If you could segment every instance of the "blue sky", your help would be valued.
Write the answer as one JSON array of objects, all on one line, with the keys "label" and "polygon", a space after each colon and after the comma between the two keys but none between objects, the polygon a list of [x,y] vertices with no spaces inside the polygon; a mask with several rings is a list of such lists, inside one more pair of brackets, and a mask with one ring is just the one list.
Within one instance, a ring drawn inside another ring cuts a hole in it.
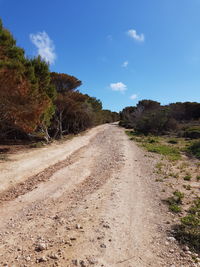
[{"label": "blue sky", "polygon": [[118,111],[126,106],[135,105],[140,99],[153,99],[165,104],[178,101],[200,101],[200,0],[87,0],[36,0],[32,1],[22,0],[0,0],[0,16],[3,20],[4,26],[9,29],[17,40],[17,44],[25,49],[27,56],[33,56],[39,53],[47,60],[51,62],[50,69],[57,72],[67,73],[81,79],[84,84],[79,88],[81,92],[90,94],[102,100],[104,108]]}]

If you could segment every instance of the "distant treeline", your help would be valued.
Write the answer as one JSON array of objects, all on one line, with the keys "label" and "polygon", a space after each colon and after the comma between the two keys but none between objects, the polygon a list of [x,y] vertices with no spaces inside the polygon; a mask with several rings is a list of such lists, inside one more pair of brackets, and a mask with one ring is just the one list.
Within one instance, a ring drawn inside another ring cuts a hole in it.
[{"label": "distant treeline", "polygon": [[167,105],[162,105],[158,102],[151,100],[142,100],[135,106],[128,107],[124,108],[120,114],[120,125],[127,128],[132,128],[136,131],[145,134],[153,134],[157,135],[164,134],[171,132],[176,132],[178,135],[187,137],[196,138],[200,138],[200,103],[194,102],[186,102],[182,103],[180,102],[174,103]]},{"label": "distant treeline", "polygon": [[80,80],[73,76],[61,73],[50,72],[48,64],[39,56],[31,59],[26,57],[23,49],[17,46],[15,40],[10,32],[4,28],[0,19],[0,140],[35,139],[43,139],[47,141],[53,138],[60,138],[64,135],[72,133],[77,133],[86,129],[89,127],[104,123],[113,122],[119,119],[118,113],[107,110],[103,110],[101,101],[86,94],[83,94],[76,89],[82,84]]}]

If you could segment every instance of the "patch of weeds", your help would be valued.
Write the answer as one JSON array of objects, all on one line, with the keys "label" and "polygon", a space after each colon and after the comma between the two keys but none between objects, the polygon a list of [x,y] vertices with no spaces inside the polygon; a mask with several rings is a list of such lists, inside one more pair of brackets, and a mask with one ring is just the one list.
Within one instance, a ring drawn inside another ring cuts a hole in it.
[{"label": "patch of weeds", "polygon": [[179,176],[179,174],[177,173],[169,173],[169,176],[174,178],[178,178]]},{"label": "patch of weeds", "polygon": [[181,209],[180,205],[182,204],[182,200],[184,197],[184,193],[181,192],[177,190],[173,193],[173,196],[168,198],[166,201],[169,205],[169,210],[175,213],[177,213],[181,212],[182,209]]},{"label": "patch of weeds", "polygon": [[168,143],[173,144],[178,144],[178,140],[174,139],[170,139],[169,138]]},{"label": "patch of weeds", "polygon": [[0,161],[8,161],[8,156],[5,154],[0,154]]},{"label": "patch of weeds", "polygon": [[169,204],[169,210],[175,213],[177,213],[181,212],[181,207],[179,205],[175,204],[171,204],[170,206]]},{"label": "patch of weeds", "polygon": [[191,190],[191,186],[189,185],[183,185],[183,187],[187,190]]},{"label": "patch of weeds", "polygon": [[161,178],[158,178],[154,181],[158,182],[162,182],[165,181]]},{"label": "patch of weeds", "polygon": [[168,157],[168,159],[173,160],[177,160],[181,158],[181,154],[180,154],[179,150],[173,147],[165,145],[154,143],[143,143],[143,146],[150,152],[152,152],[160,154]]},{"label": "patch of weeds", "polygon": [[200,252],[200,198],[197,198],[194,202],[194,203],[190,208],[187,215],[181,219],[181,224],[175,227],[175,235],[176,239],[180,241],[181,243],[186,244],[192,249],[197,250],[195,251]]},{"label": "patch of weeds", "polygon": [[162,169],[163,165],[163,164],[164,163],[161,162],[157,163],[155,167],[160,170]]},{"label": "patch of weeds", "polygon": [[178,201],[178,203],[182,204],[182,200],[184,197],[184,193],[181,192],[177,190],[172,194],[177,197]]},{"label": "patch of weeds", "polygon": [[186,181],[190,181],[192,177],[190,176],[192,175],[188,174],[182,178]]},{"label": "patch of weeds", "polygon": [[178,168],[182,170],[188,167],[190,165],[186,162],[184,162],[180,164],[182,165],[178,166],[180,167]]},{"label": "patch of weeds", "polygon": [[158,143],[159,142],[158,137],[148,137],[146,140],[146,142],[151,143],[149,144]]},{"label": "patch of weeds", "polygon": [[42,142],[37,142],[32,144],[31,143],[30,148],[40,148],[44,146],[44,143]]},{"label": "patch of weeds", "polygon": [[200,175],[197,175],[196,178],[197,181],[200,181]]},{"label": "patch of weeds", "polygon": [[200,141],[199,141],[192,143],[187,149],[188,153],[189,152],[197,158],[200,159]]}]

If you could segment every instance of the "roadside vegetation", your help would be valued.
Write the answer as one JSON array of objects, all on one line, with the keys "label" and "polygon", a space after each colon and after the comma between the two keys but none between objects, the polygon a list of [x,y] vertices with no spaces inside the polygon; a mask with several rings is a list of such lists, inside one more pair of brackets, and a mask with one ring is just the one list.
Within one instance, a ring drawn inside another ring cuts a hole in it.
[{"label": "roadside vegetation", "polygon": [[180,243],[189,246],[191,250],[200,253],[200,162],[200,103],[193,102],[177,103],[173,103],[169,105],[163,106],[158,102],[150,100],[142,100],[134,107],[128,107],[122,110],[120,114],[120,125],[126,128],[127,135],[140,146],[149,152],[146,156],[151,157],[156,157],[157,161],[154,171],[157,178],[154,180],[161,183],[163,200],[168,206],[169,212],[176,217],[173,228],[175,237]]},{"label": "roadside vegetation", "polygon": [[118,113],[107,110],[103,110],[101,101],[86,94],[81,93],[78,88],[82,83],[77,77],[63,73],[50,72],[49,66],[40,56],[33,58],[26,57],[23,49],[17,46],[14,38],[10,32],[4,28],[0,19],[0,140],[1,144],[24,144],[31,141],[33,147],[40,147],[44,142],[47,143],[55,139],[61,139],[64,135],[76,134],[90,127],[101,124],[117,121],[119,118]]}]

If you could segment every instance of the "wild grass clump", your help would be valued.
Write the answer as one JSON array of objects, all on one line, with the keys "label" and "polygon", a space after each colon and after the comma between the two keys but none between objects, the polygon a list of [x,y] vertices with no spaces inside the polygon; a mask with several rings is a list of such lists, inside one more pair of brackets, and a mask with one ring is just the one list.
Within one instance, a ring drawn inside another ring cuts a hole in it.
[{"label": "wild grass clump", "polygon": [[194,203],[188,211],[188,215],[182,218],[181,220],[181,224],[175,227],[175,235],[176,237],[181,243],[186,244],[198,252],[200,252],[200,198],[197,198],[194,202]]},{"label": "wild grass clump", "polygon": [[32,143],[30,146],[30,148],[41,148],[45,145],[44,144],[43,142],[35,142],[37,143]]},{"label": "wild grass clump", "polygon": [[150,152],[157,153],[168,157],[168,159],[173,160],[177,160],[181,158],[181,155],[178,149],[173,147],[161,144],[153,143],[144,143],[143,146]]},{"label": "wild grass clump", "polygon": [[169,142],[167,143],[172,144],[178,144],[178,140],[176,139],[171,139],[167,141]]},{"label": "wild grass clump", "polygon": [[196,158],[200,159],[200,141],[195,141],[197,142],[194,142],[189,146],[187,150],[189,150],[187,151],[196,157]]},{"label": "wild grass clump", "polygon": [[182,178],[186,181],[190,181],[192,177],[191,176],[190,174],[187,175]]},{"label": "wild grass clump", "polygon": [[169,210],[175,213],[178,213],[182,211],[180,210],[182,210],[180,205],[182,204],[182,201],[184,197],[184,193],[181,192],[177,190],[177,191],[174,192],[172,197],[169,197],[166,201],[168,205],[169,203]]}]

